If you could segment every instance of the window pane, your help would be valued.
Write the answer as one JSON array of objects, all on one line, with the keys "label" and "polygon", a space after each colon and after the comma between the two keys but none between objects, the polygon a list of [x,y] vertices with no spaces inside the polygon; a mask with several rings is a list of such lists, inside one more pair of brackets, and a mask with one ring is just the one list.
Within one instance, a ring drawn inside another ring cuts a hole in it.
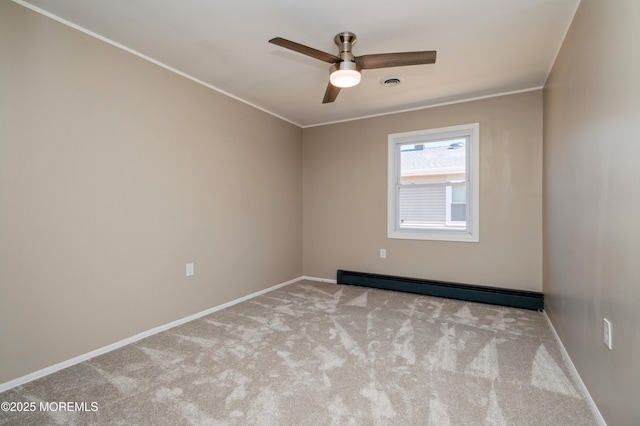
[{"label": "window pane", "polygon": [[[405,144],[400,147],[400,161],[399,223],[400,229],[416,228],[420,229],[429,228],[443,228],[449,226],[460,227],[465,225],[466,215],[466,205],[456,206],[452,204],[448,218],[447,203],[466,203],[467,184],[464,182],[466,178],[466,138],[455,138],[417,144]],[[417,184],[443,184],[425,187]],[[449,199],[447,195],[447,186],[451,186]],[[451,185],[451,182],[463,181],[463,183]],[[452,221],[458,222],[453,226]]]},{"label": "window pane", "polygon": [[464,183],[460,185],[454,185],[452,188],[452,202],[455,203],[466,203],[466,198],[467,200],[466,193],[467,187]]},{"label": "window pane", "polygon": [[446,196],[445,187],[413,187],[409,185],[400,188],[399,197],[399,219],[400,228],[425,227],[440,227],[445,226],[446,220],[446,206],[444,201]]},{"label": "window pane", "polygon": [[451,207],[451,221],[459,221],[466,222],[466,204],[452,204]]},{"label": "window pane", "polygon": [[[400,168],[401,184],[418,183],[443,183],[449,181],[466,181],[466,138],[459,138],[414,145],[402,145],[400,151],[401,163]],[[416,149],[419,145],[423,148]]]}]

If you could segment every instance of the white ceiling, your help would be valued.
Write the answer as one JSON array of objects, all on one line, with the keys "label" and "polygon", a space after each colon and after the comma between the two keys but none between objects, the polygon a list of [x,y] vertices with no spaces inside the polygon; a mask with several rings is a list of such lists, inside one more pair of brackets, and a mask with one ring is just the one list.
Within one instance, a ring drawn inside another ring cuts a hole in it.
[{"label": "white ceiling", "polygon": [[[128,49],[230,95],[303,127],[499,94],[538,88],[544,84],[580,0],[394,0],[389,2],[361,0],[13,0]],[[437,64],[363,71],[362,82],[356,87],[342,90],[335,103],[321,104],[328,79],[328,64],[268,43],[269,39],[278,36],[333,54],[339,53],[332,37],[343,31],[353,31],[359,38],[353,50],[355,55],[404,51],[437,50]],[[402,85],[384,88],[378,80],[389,76],[403,76]]]}]

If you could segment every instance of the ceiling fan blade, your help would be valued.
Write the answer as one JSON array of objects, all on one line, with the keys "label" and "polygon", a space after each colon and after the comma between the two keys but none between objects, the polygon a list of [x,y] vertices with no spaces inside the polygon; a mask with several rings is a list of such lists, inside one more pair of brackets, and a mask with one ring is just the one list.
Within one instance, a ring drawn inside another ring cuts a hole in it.
[{"label": "ceiling fan blade", "polygon": [[288,40],[278,37],[269,40],[269,43],[271,43],[297,52],[331,64],[341,62],[341,58],[307,46]]},{"label": "ceiling fan blade", "polygon": [[327,86],[325,94],[322,102],[323,104],[327,103],[331,103],[335,101],[341,89],[341,88],[334,86],[329,82]]},{"label": "ceiling fan blade", "polygon": [[436,51],[421,51],[419,52],[407,52],[397,53],[377,54],[363,55],[355,58],[355,62],[359,64],[362,69],[371,69],[392,67],[425,64],[433,64],[436,60]]}]

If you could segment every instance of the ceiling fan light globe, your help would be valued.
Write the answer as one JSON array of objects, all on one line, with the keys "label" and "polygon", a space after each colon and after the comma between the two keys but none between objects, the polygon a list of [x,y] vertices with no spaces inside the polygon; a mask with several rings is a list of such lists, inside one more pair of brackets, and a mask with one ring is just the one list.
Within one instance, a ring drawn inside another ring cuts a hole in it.
[{"label": "ceiling fan light globe", "polygon": [[350,69],[345,69],[341,70],[340,69],[333,71],[330,75],[330,81],[333,86],[341,88],[347,88],[355,86],[359,83],[361,79],[361,75],[359,71]]}]

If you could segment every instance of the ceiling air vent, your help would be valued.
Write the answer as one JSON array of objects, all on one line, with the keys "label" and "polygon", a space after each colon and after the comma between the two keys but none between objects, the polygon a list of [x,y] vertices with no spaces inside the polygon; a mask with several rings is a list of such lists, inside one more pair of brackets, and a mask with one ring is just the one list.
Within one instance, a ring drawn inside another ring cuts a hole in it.
[{"label": "ceiling air vent", "polygon": [[386,77],[380,80],[380,84],[386,87],[396,86],[402,83],[403,78],[399,76],[393,76],[391,77]]}]

